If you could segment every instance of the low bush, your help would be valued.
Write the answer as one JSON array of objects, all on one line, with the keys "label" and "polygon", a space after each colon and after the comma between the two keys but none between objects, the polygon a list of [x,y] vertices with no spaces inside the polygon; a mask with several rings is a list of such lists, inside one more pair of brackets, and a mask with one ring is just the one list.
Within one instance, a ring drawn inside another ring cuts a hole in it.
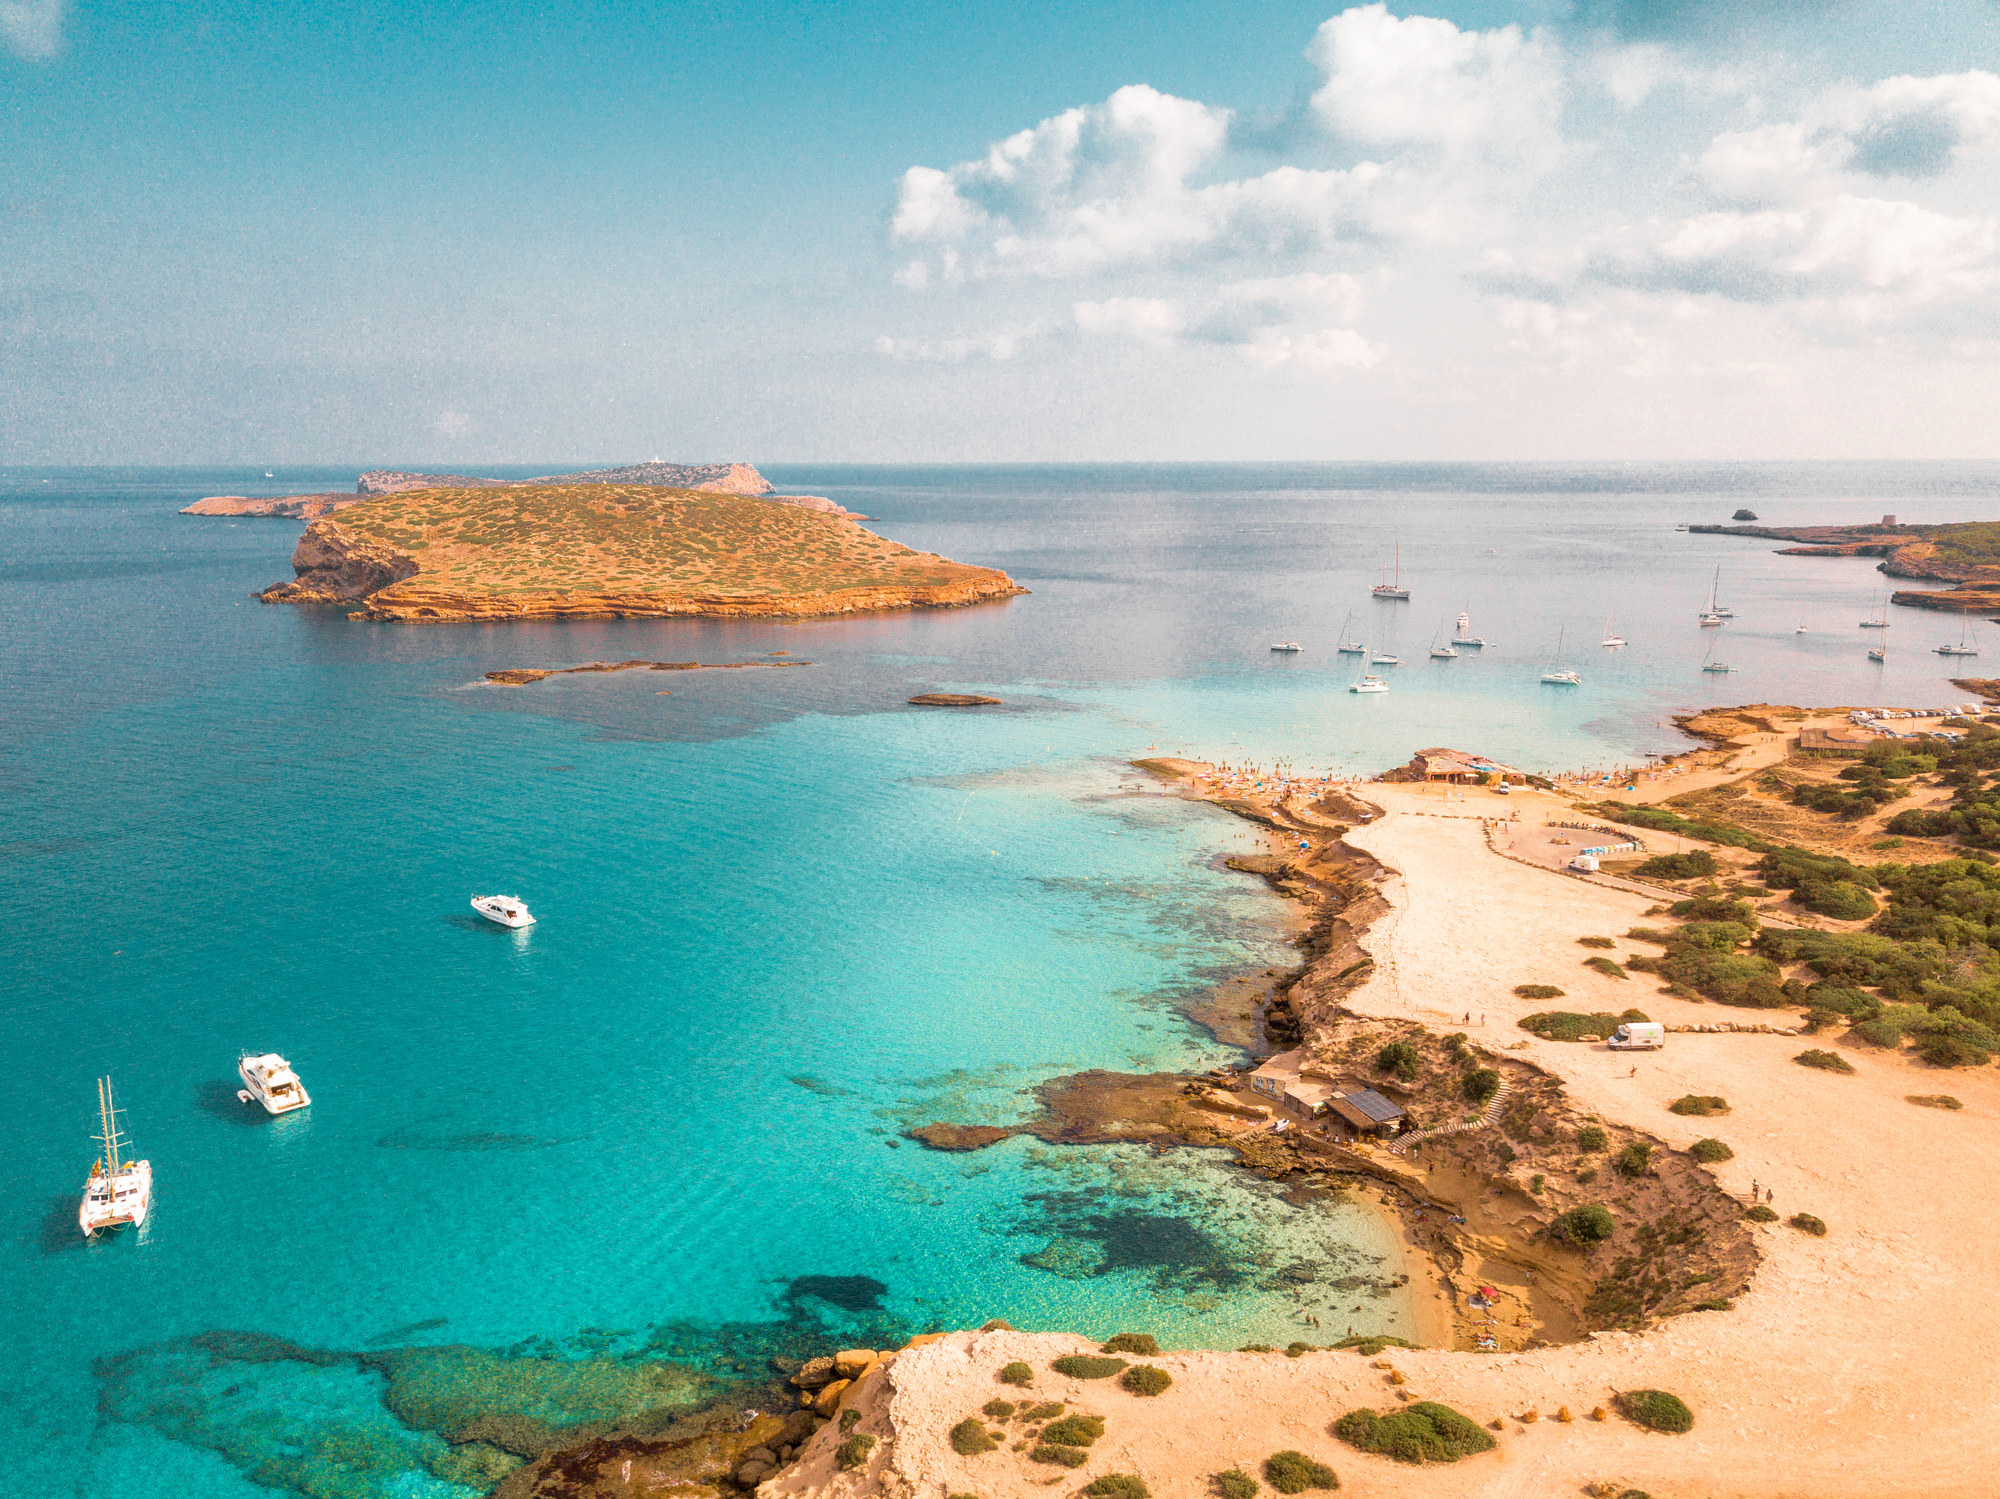
[{"label": "low bush", "polygon": [[1578,1130],[1576,1140],[1578,1151],[1586,1153],[1593,1153],[1605,1150],[1608,1144],[1608,1135],[1604,1129],[1595,1125],[1587,1125]]},{"label": "low bush", "polygon": [[1616,945],[1613,938],[1594,936],[1587,936],[1576,939],[1579,945],[1599,949],[1611,949]]},{"label": "low bush", "polygon": [[1757,1222],[1774,1222],[1778,1220],[1778,1214],[1771,1207],[1761,1204],[1756,1204],[1746,1209],[1743,1216],[1750,1221]]},{"label": "low bush", "polygon": [[1529,999],[1543,999],[1564,997],[1565,991],[1558,987],[1545,984],[1522,984],[1514,987],[1512,992],[1518,997]]},{"label": "low bush", "polygon": [[1004,1366],[996,1376],[999,1381],[1018,1386],[1027,1386],[1033,1383],[1033,1371],[1026,1362],[1014,1361]]},{"label": "low bush", "polygon": [[1793,1058],[1797,1064],[1811,1068],[1837,1073],[1852,1074],[1855,1070],[1845,1059],[1836,1053],[1821,1049],[1808,1049]]},{"label": "low bush", "polygon": [[982,1408],[984,1414],[996,1420],[1003,1421],[1010,1419],[1015,1413],[1018,1407],[1012,1402],[996,1398],[987,1402]]},{"label": "low bush", "polygon": [[1546,1040],[1575,1043],[1585,1036],[1608,1038],[1622,1022],[1636,1019],[1643,1022],[1647,1017],[1641,1012],[1629,1011],[1620,1016],[1605,1012],[1576,1012],[1556,1011],[1531,1014],[1517,1021],[1518,1026]]},{"label": "low bush", "polygon": [[1828,1231],[1825,1222],[1816,1216],[1804,1213],[1797,1213],[1787,1220],[1790,1226],[1815,1237],[1825,1237]]},{"label": "low bush", "polygon": [[1333,1490],[1339,1488],[1339,1480],[1331,1468],[1295,1450],[1288,1449],[1274,1454],[1265,1461],[1263,1469],[1265,1480],[1280,1493],[1290,1495],[1301,1493],[1309,1489]]},{"label": "low bush", "polygon": [[1035,1446],[1029,1453],[1031,1461],[1074,1468],[1079,1468],[1088,1461],[1089,1453],[1081,1448],[1043,1443]]},{"label": "low bush", "polygon": [[1395,1336],[1383,1334],[1351,1335],[1332,1345],[1335,1349],[1344,1350],[1351,1349],[1367,1357],[1373,1357],[1386,1347],[1417,1348],[1421,1346]]},{"label": "low bush", "polygon": [[1112,1377],[1128,1367],[1127,1361],[1115,1358],[1086,1355],[1068,1355],[1057,1358],[1050,1366],[1054,1371],[1069,1377],[1084,1379],[1098,1379]]},{"label": "low bush", "polygon": [[849,1434],[860,1421],[862,1413],[856,1408],[850,1407],[841,1411],[839,1418],[839,1431],[844,1436]]},{"label": "low bush", "polygon": [[1629,977],[1625,969],[1612,959],[1600,956],[1585,959],[1583,965],[1608,977],[1624,980]]},{"label": "low bush", "polygon": [[1712,1095],[1706,1096],[1689,1094],[1682,1097],[1669,1106],[1670,1112],[1683,1116],[1704,1117],[1729,1113],[1729,1105],[1724,1098]]},{"label": "low bush", "polygon": [[1581,1184],[1588,1184],[1595,1181],[1599,1173],[1595,1167],[1591,1167],[1580,1170],[1575,1173],[1575,1180]]},{"label": "low bush", "polygon": [[1689,1153],[1695,1160],[1704,1164],[1713,1164],[1733,1159],[1734,1151],[1724,1143],[1714,1138],[1707,1138],[1694,1142],[1689,1148]]},{"label": "low bush", "polygon": [[1705,850],[1696,850],[1688,853],[1660,855],[1650,858],[1632,872],[1637,877],[1677,880],[1710,877],[1717,873],[1718,864],[1712,853]]},{"label": "low bush", "polygon": [[1792,900],[1807,910],[1839,920],[1862,920],[1874,915],[1878,909],[1874,897],[1858,885],[1846,880],[1828,881],[1809,880],[1802,883],[1793,891]]},{"label": "low bush", "polygon": [[848,1438],[836,1450],[836,1457],[839,1467],[844,1470],[850,1470],[865,1464],[878,1439],[874,1435],[858,1434]]},{"label": "low bush", "polygon": [[1683,1401],[1671,1393],[1655,1390],[1639,1390],[1620,1393],[1614,1397],[1614,1403],[1621,1414],[1636,1424],[1658,1431],[1679,1434],[1690,1430],[1694,1422],[1693,1413]]},{"label": "low bush", "polygon": [[1232,1469],[1213,1475],[1211,1482],[1218,1499],[1254,1499],[1258,1491],[1258,1484],[1253,1478],[1239,1470]]},{"label": "low bush", "polygon": [[1173,1382],[1170,1376],[1163,1370],[1151,1365],[1140,1365],[1129,1369],[1121,1376],[1120,1383],[1127,1390],[1140,1396],[1157,1396],[1166,1390]]},{"label": "low bush", "polygon": [[1105,1425],[1102,1417],[1077,1413],[1069,1415],[1050,1423],[1039,1435],[1043,1442],[1057,1445],[1077,1447],[1088,1447],[1104,1435]]},{"label": "low bush", "polygon": [[1549,1237],[1559,1242],[1581,1247],[1601,1243],[1615,1232],[1615,1218],[1603,1204],[1586,1204],[1572,1208],[1554,1218],[1548,1229]]},{"label": "low bush", "polygon": [[1416,1048],[1409,1043],[1397,1041],[1384,1046],[1376,1055],[1376,1065],[1379,1070],[1391,1073],[1405,1081],[1412,1081],[1419,1075],[1421,1060]]},{"label": "low bush", "polygon": [[1022,1406],[1019,1418],[1026,1424],[1051,1420],[1062,1415],[1066,1408],[1064,1402],[1043,1402],[1030,1406]]},{"label": "low bush", "polygon": [[1543,1193],[1547,1178],[1545,1174],[1537,1173],[1531,1177],[1529,1185],[1530,1191],[1536,1194]]},{"label": "low bush", "polygon": [[1118,1473],[1101,1475],[1084,1488],[1083,1493],[1095,1499],[1149,1499],[1149,1489],[1141,1479],[1134,1475]]},{"label": "low bush", "polygon": [[1488,1068],[1477,1068],[1465,1074],[1461,1082],[1461,1092],[1466,1099],[1475,1104],[1484,1104],[1498,1091],[1501,1080],[1500,1075],[1496,1070]]},{"label": "low bush", "polygon": [[1157,1356],[1161,1351],[1155,1336],[1145,1333],[1123,1332],[1116,1334],[1103,1345],[1100,1351],[1105,1354],[1128,1353],[1143,1356]]},{"label": "low bush", "polygon": [[1946,1110],[1961,1110],[1964,1106],[1961,1100],[1949,1095],[1937,1094],[1935,1095],[1905,1095],[1906,1102],[1922,1107]]},{"label": "low bush", "polygon": [[1424,1401],[1381,1415],[1366,1409],[1353,1410],[1338,1420],[1333,1429],[1336,1436],[1358,1449],[1410,1463],[1448,1462],[1493,1449],[1495,1441],[1475,1422],[1443,1404]]},{"label": "low bush", "polygon": [[1921,1036],[1917,1044],[1917,1052],[1927,1064],[1940,1067],[1985,1066],[1991,1059],[1990,1054],[1981,1048],[1950,1034],[1940,1032]]},{"label": "low bush", "polygon": [[994,1450],[997,1445],[989,1435],[982,1421],[977,1416],[964,1419],[950,1429],[949,1438],[953,1450],[960,1455],[977,1455]]},{"label": "low bush", "polygon": [[1635,1178],[1646,1175],[1650,1167],[1651,1144],[1634,1142],[1625,1146],[1613,1160],[1613,1166],[1622,1175]]},{"label": "low bush", "polygon": [[1725,1297],[1715,1297],[1694,1303],[1689,1310],[1704,1311],[1727,1311],[1733,1309],[1733,1302]]}]

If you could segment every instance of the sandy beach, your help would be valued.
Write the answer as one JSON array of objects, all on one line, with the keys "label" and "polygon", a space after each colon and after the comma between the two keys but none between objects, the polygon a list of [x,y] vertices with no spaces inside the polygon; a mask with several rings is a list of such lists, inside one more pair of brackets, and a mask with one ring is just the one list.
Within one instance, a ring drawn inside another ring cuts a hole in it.
[{"label": "sandy beach", "polygon": [[[1729,1310],[1684,1313],[1640,1332],[1601,1331],[1565,1345],[1497,1353],[1388,1349],[1379,1353],[1166,1353],[1150,1360],[1176,1381],[1153,1399],[1051,1373],[1050,1360],[1088,1347],[1072,1336],[959,1332],[890,1358],[854,1390],[860,1430],[882,1438],[858,1468],[839,1470],[829,1427],[797,1465],[764,1485],[767,1494],[1026,1495],[1116,1471],[1139,1474],[1157,1497],[1208,1494],[1212,1474],[1294,1447],[1333,1466],[1345,1491],[1361,1495],[1533,1496],[1638,1490],[1654,1498],[1991,1495],[2000,1440],[1978,1417],[2000,1398],[2000,1359],[1972,1309],[2000,1274],[2000,1227],[1983,1208],[1983,1187],[2000,1165],[2000,1080],[1990,1068],[1937,1073],[1906,1053],[1844,1047],[1853,1076],[1810,1070],[1790,1060],[1809,1042],[1783,1034],[1672,1034],[1664,1050],[1637,1054],[1534,1038],[1514,1022],[1550,1002],[1515,998],[1517,983],[1557,983],[1567,1009],[1615,1011],[1634,1004],[1668,1025],[1796,1018],[1667,997],[1645,973],[1621,980],[1584,968],[1579,935],[1618,937],[1646,920],[1655,897],[1509,858],[1497,818],[1530,825],[1577,816],[1572,800],[1550,792],[1368,783],[1347,788],[1380,810],[1345,839],[1380,864],[1383,913],[1359,938],[1375,967],[1342,1001],[1359,1016],[1466,1032],[1477,1047],[1530,1062],[1557,1080],[1573,1107],[1683,1148],[1706,1135],[1726,1140],[1736,1157],[1713,1168],[1722,1187],[1748,1203],[1752,1180],[1771,1190],[1779,1221],[1753,1227],[1762,1263]],[[994,1381],[1001,1366],[1018,1358],[1035,1369],[1035,1396],[1104,1415],[1108,1432],[1074,1476],[1007,1449],[967,1457],[952,1450],[948,1429],[1009,1388]],[[1410,1467],[1345,1447],[1328,1423],[1356,1406],[1388,1411],[1405,1395],[1442,1402],[1495,1429],[1497,1450],[1447,1466]],[[1673,1391],[1696,1413],[1692,1431],[1669,1436],[1589,1414],[1640,1387]],[[1316,818],[1325,781],[1210,780],[1196,794]],[[1685,1093],[1726,1097],[1725,1117],[1681,1118],[1667,1106]],[[1905,1100],[1947,1084],[1963,1111],[1920,1109]],[[1783,1221],[1797,1211],[1824,1219],[1828,1234],[1813,1238]]]}]

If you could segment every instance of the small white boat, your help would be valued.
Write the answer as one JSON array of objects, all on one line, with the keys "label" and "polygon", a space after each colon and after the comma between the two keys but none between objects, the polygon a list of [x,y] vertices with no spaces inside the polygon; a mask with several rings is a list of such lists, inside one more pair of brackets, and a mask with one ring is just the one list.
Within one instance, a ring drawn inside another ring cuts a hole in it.
[{"label": "small white boat", "polygon": [[237,1094],[240,1102],[261,1104],[267,1113],[276,1116],[309,1106],[311,1100],[298,1077],[284,1057],[276,1053],[260,1054],[243,1053],[239,1059],[239,1074],[246,1087]]},{"label": "small white boat", "polygon": [[1565,670],[1561,664],[1563,637],[1563,630],[1559,628],[1559,637],[1555,661],[1551,670],[1542,674],[1540,679],[1542,683],[1556,685],[1581,685],[1579,674],[1573,670]]},{"label": "small white boat", "polygon": [[[1451,643],[1446,642],[1442,639],[1444,632],[1444,622],[1441,621],[1429,651],[1429,656],[1434,659],[1456,659],[1459,653]],[[1466,616],[1460,615],[1462,621]]]},{"label": "small white boat", "polygon": [[1977,646],[1967,644],[1965,623],[1962,618],[1960,641],[1956,645],[1946,644],[1934,648],[1934,653],[1946,657],[1973,657],[1979,654]]},{"label": "small white boat", "polygon": [[1387,693],[1391,688],[1385,679],[1373,674],[1364,674],[1361,678],[1350,685],[1349,692],[1359,694]]},{"label": "small white boat", "polygon": [[476,912],[490,920],[510,928],[521,928],[534,924],[535,920],[523,902],[514,896],[492,895],[488,896],[474,896],[471,900],[471,906]]},{"label": "small white boat", "polygon": [[1374,665],[1399,666],[1403,664],[1400,658],[1387,653],[1374,655],[1369,664]]},{"label": "small white boat", "polygon": [[1871,629],[1886,629],[1888,625],[1881,594],[1878,593],[1878,603],[1873,617],[1865,619],[1859,622],[1859,627]]},{"label": "small white boat", "polygon": [[1398,542],[1395,553],[1395,569],[1393,583],[1389,576],[1389,570],[1385,568],[1383,581],[1371,590],[1375,598],[1396,601],[1407,601],[1410,597],[1410,591],[1400,583],[1400,546]]},{"label": "small white boat", "polygon": [[1624,637],[1615,632],[1615,612],[1608,612],[1601,645],[1607,648],[1623,647],[1627,643]]},{"label": "small white boat", "polygon": [[1270,647],[1271,651],[1281,653],[1299,653],[1303,647],[1296,641],[1276,642]]},{"label": "small white boat", "polygon": [[1800,635],[1808,633],[1808,626],[1802,617],[1795,628],[1794,633]]},{"label": "small white boat", "polygon": [[104,1152],[93,1164],[79,1204],[79,1226],[85,1238],[123,1225],[143,1225],[150,1209],[151,1162],[125,1160],[122,1151],[129,1143],[117,1128],[117,1113],[109,1077],[98,1079],[101,1131],[97,1137]]},{"label": "small white boat", "polygon": [[1337,649],[1337,654],[1365,654],[1367,649],[1365,645],[1354,640],[1349,632],[1353,617],[1350,610],[1341,627]]},{"label": "small white boat", "polygon": [[1706,673],[1720,673],[1724,674],[1732,672],[1734,668],[1713,659],[1713,647],[1711,647],[1709,657],[1702,665],[1701,670]]}]

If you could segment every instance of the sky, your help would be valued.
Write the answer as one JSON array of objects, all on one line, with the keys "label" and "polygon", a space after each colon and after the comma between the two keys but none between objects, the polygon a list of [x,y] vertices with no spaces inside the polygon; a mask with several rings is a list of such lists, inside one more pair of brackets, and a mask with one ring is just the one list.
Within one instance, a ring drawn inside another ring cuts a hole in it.
[{"label": "sky", "polygon": [[733,3],[513,5],[0,0],[0,464],[684,462],[2000,457],[2000,2],[1971,0],[1492,0],[1407,6],[1268,3]]}]

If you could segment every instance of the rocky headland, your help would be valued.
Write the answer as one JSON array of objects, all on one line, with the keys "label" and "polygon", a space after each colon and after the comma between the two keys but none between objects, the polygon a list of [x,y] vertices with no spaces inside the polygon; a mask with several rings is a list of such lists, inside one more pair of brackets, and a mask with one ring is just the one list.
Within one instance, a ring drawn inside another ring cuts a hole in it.
[{"label": "rocky headland", "polygon": [[1883,557],[1879,570],[1889,577],[1946,582],[1956,586],[1942,590],[1897,590],[1890,601],[1899,606],[1963,614],[2000,612],[2000,525],[1984,522],[1941,524],[1884,524],[1871,525],[1790,527],[1690,525],[1690,533],[1753,537],[1802,543],[1778,550],[1782,556]]},{"label": "rocky headland", "polygon": [[1027,592],[998,570],[970,566],[899,545],[864,529],[850,517],[729,491],[678,489],[589,479],[578,483],[419,488],[374,495],[311,523],[293,553],[294,579],[262,591],[264,601],[345,606],[356,619],[428,622],[671,616],[801,616],[959,606]]}]

